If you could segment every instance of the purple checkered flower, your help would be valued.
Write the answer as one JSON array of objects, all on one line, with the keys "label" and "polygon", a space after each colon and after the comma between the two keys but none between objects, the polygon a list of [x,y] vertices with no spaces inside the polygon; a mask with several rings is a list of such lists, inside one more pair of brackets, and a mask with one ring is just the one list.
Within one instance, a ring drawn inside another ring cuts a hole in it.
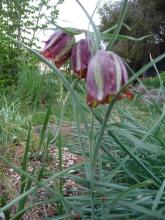
[{"label": "purple checkered flower", "polygon": [[88,67],[87,76],[87,101],[90,106],[95,107],[99,104],[103,104],[110,103],[110,102],[112,98],[121,88],[127,81],[128,80],[128,76],[127,71],[121,59],[117,54],[103,50],[99,50],[92,58],[89,63]]},{"label": "purple checkered flower", "polygon": [[73,47],[75,43],[75,39],[74,37],[67,34],[60,30],[57,30],[57,31],[53,33],[49,39],[45,42],[45,46],[42,53],[44,54],[42,55],[46,58],[53,60],[53,61],[58,68],[59,68],[68,60],[71,55],[71,52]]}]

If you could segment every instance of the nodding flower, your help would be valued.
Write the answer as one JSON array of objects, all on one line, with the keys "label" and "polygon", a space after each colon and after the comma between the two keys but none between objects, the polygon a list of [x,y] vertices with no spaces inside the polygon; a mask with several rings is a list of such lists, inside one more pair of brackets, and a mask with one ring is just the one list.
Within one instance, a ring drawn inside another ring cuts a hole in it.
[{"label": "nodding flower", "polygon": [[49,39],[45,42],[45,46],[42,52],[43,56],[46,58],[53,60],[53,61],[58,68],[59,68],[70,58],[72,49],[75,43],[75,38],[60,30],[57,30],[57,31],[53,33]]},{"label": "nodding flower", "polygon": [[[92,107],[96,107],[99,104],[106,104],[111,102],[112,97],[118,93],[123,85],[128,81],[128,76],[126,68],[122,60],[117,54],[101,49],[96,52],[96,53],[91,59],[88,66],[87,77],[87,100],[88,104]],[[126,98],[128,94],[128,98],[132,98],[131,93],[126,90],[125,89],[125,93],[120,95],[119,99]]]},{"label": "nodding flower", "polygon": [[86,78],[87,72],[88,64],[91,58],[92,54],[92,42],[90,38],[85,38],[87,39],[82,39],[73,47],[72,52],[71,59],[73,72],[75,72],[78,76],[80,78]]}]

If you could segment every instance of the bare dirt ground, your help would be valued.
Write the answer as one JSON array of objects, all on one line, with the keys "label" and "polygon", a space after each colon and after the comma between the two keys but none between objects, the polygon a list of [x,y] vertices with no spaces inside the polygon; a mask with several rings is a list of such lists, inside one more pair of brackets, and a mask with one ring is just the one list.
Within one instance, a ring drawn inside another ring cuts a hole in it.
[{"label": "bare dirt ground", "polygon": [[[10,167],[5,165],[4,163],[0,162],[1,173],[0,180],[0,197],[7,196],[7,201],[10,201],[15,198],[19,195],[20,185],[20,175],[14,171],[14,169]],[[27,211],[23,216],[22,220],[40,220],[44,219],[48,217],[55,216],[57,215],[57,208],[56,204],[46,204],[39,206]],[[69,152],[67,148],[63,148],[62,159],[63,163],[62,164],[62,169],[66,168],[71,167],[75,164],[82,163],[84,159],[79,155]],[[54,172],[59,170],[58,151],[57,146],[53,145],[48,148],[48,161],[46,165],[46,169]],[[13,148],[10,158],[14,164],[20,167],[20,162],[22,159],[24,148],[24,146],[20,144],[16,144]],[[63,195],[68,197],[76,193],[77,186],[75,182],[67,178],[63,182]],[[29,162],[28,170],[29,174],[32,174],[33,168],[35,165],[35,169],[38,170],[42,163],[42,159],[35,156],[31,156]],[[44,188],[40,188],[37,193],[35,199],[38,202],[51,197],[51,196]],[[71,135],[71,130],[68,125],[67,127],[62,128],[62,132],[68,135]],[[16,210],[16,206],[12,206],[14,207],[10,210],[13,216]],[[26,206],[28,207],[32,199],[30,195]],[[80,174],[75,174],[78,175]]]}]

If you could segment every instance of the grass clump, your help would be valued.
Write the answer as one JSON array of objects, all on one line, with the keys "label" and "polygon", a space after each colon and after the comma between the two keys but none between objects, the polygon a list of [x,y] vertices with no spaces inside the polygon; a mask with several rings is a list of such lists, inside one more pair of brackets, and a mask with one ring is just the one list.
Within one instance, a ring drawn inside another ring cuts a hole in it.
[{"label": "grass clump", "polygon": [[51,72],[41,72],[41,71],[38,66],[34,65],[23,65],[20,69],[19,75],[18,77],[17,88],[16,93],[17,97],[20,97],[22,103],[24,102],[28,107],[29,105],[32,109],[35,108],[40,108],[51,101],[53,104],[53,102],[57,104],[58,102],[57,96],[58,97],[60,93],[60,84],[58,80],[54,79],[50,73]]},{"label": "grass clump", "polygon": [[[165,87],[165,72],[161,72],[159,76],[151,77],[142,78],[144,79],[142,81],[144,85],[145,86],[149,89],[155,89],[153,88],[157,89],[160,88],[160,80],[161,82]],[[160,75],[160,79],[159,77]]]}]

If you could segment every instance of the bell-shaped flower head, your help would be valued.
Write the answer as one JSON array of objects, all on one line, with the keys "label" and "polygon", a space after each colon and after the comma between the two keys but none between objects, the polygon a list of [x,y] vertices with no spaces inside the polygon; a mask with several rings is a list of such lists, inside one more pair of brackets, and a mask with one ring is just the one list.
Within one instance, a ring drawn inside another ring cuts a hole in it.
[{"label": "bell-shaped flower head", "polygon": [[92,43],[90,38],[85,38],[87,39],[82,39],[73,47],[72,52],[71,59],[73,72],[75,72],[78,76],[80,78],[86,78],[88,65],[90,58],[91,60],[92,52]]},{"label": "bell-shaped flower head", "polygon": [[60,30],[56,30],[51,36],[45,43],[45,46],[42,53],[44,57],[52,60],[59,69],[67,60],[68,60],[71,55],[71,52],[73,47],[75,43],[75,39],[74,36],[70,36],[70,35]]},{"label": "bell-shaped flower head", "polygon": [[121,59],[117,54],[103,50],[98,50],[96,53],[89,62],[87,76],[87,101],[90,106],[95,107],[99,104],[103,104],[110,103],[111,99],[121,88],[127,81],[128,80],[128,76],[126,68]]}]

